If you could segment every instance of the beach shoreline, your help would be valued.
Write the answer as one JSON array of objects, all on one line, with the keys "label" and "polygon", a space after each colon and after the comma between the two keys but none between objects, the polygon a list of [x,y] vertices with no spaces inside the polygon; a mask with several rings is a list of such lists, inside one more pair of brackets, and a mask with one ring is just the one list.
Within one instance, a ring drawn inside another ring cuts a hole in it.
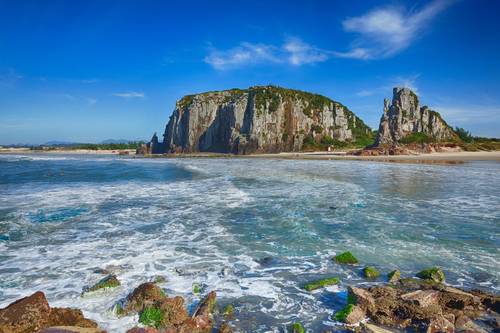
[{"label": "beach shoreline", "polygon": [[242,158],[275,159],[310,160],[348,160],[371,161],[394,162],[455,162],[478,161],[500,161],[500,151],[486,151],[470,152],[466,151],[454,152],[444,152],[428,153],[409,155],[392,155],[364,156],[352,155],[345,151],[321,152],[289,152],[258,154],[240,155],[206,152],[160,155],[136,155],[135,150],[95,150],[83,149],[67,150],[63,149],[42,151],[38,150],[31,150],[28,148],[10,148],[8,149],[0,149],[0,154],[64,154],[87,155],[117,155],[132,156],[142,158]]}]

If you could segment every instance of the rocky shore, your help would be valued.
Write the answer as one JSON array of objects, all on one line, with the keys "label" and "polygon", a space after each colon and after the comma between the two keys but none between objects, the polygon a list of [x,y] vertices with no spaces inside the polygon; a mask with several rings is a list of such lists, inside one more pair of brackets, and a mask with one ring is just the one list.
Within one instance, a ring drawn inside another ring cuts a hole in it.
[{"label": "rocky shore", "polygon": [[[483,333],[500,331],[500,296],[477,290],[462,290],[446,284],[445,274],[439,267],[432,267],[416,273],[414,277],[402,277],[407,275],[397,270],[387,273],[386,283],[374,282],[382,275],[376,268],[362,265],[352,253],[345,252],[331,258],[336,264],[359,266],[360,273],[367,281],[361,285],[355,286],[344,283],[347,287],[347,297],[344,308],[333,312],[330,319],[344,329],[360,332],[375,333],[406,332],[422,332],[431,333],[442,332]],[[212,332],[229,333],[234,331],[232,322],[235,318],[234,309],[231,304],[222,309],[217,306],[216,292],[212,291],[205,295],[195,307],[186,307],[184,298],[178,296],[170,298],[158,284],[167,282],[159,277],[153,282],[141,283],[125,299],[117,300],[112,310],[117,317],[136,315],[138,319],[138,325],[125,333],[207,333]],[[80,309],[50,307],[43,292],[39,291],[31,295],[20,299],[0,310],[0,333],[106,333],[96,322],[85,317]],[[110,274],[83,291],[81,295],[119,286],[120,282],[117,276]],[[323,279],[312,281],[300,287],[309,292],[342,283],[336,276]],[[289,332],[302,333],[306,331],[299,321],[287,327]]]}]

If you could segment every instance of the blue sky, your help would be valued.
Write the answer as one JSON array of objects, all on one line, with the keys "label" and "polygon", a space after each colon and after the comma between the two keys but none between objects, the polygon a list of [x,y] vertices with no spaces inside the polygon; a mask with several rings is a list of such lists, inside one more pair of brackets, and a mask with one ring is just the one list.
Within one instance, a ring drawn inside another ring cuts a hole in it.
[{"label": "blue sky", "polygon": [[500,21],[498,17],[500,2],[483,0],[384,1],[113,1],[0,1],[0,144],[21,143],[41,143],[51,140],[95,142],[111,138],[149,139],[154,131],[162,132],[177,100],[186,94],[214,90],[272,84],[319,93],[342,102],[373,127],[377,127],[382,112],[383,98],[392,96],[392,86],[407,86],[415,89],[423,103],[440,112],[450,124],[467,128],[476,135],[500,137]]}]

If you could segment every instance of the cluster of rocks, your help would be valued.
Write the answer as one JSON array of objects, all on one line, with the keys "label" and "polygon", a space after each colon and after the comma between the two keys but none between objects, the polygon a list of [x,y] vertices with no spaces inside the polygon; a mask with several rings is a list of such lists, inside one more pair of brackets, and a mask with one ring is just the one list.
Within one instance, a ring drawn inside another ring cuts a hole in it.
[{"label": "cluster of rocks", "polygon": [[[391,329],[401,331],[434,333],[441,332],[483,333],[500,331],[500,296],[490,294],[477,290],[467,291],[446,285],[444,272],[436,266],[422,271],[411,278],[402,278],[399,270],[388,273],[386,283],[360,287],[349,286],[346,306],[331,317],[335,320],[344,323],[348,329],[366,333],[392,333]],[[181,296],[168,297],[158,283],[165,281],[156,277],[154,282],[147,282],[138,286],[125,298],[115,304],[113,311],[118,316],[138,315],[141,326],[130,329],[125,333],[232,333],[233,329],[228,322],[232,318],[234,309],[229,305],[220,313],[217,308],[215,291],[209,292],[199,303],[190,315]],[[106,333],[94,321],[84,317],[81,310],[69,308],[51,308],[43,292],[37,292],[32,295],[16,301],[0,311],[0,333]],[[116,287],[121,284],[115,275],[110,274],[92,286],[85,289],[85,293]],[[330,277],[304,284],[303,289],[311,291],[340,283],[340,278]],[[332,258],[338,265],[359,265],[359,260],[350,252],[344,252]],[[380,272],[370,265],[360,270],[365,278],[374,281],[380,277]],[[304,333],[305,329],[299,321],[289,327],[289,332]]]},{"label": "cluster of rocks", "polygon": [[[139,314],[139,322],[145,327],[135,327],[127,331],[127,333],[207,333],[213,332],[215,321],[214,311],[216,306],[216,293],[213,291],[207,294],[199,303],[192,315],[188,313],[182,297],[168,297],[156,283],[148,282],[140,285],[129,294],[125,300],[118,302],[114,308],[116,315],[121,316]],[[84,317],[81,310],[69,308],[51,308],[43,292],[37,292],[32,295],[16,301],[0,311],[0,333],[106,333],[106,331],[99,328],[96,322]],[[110,288],[118,287],[119,283],[115,276],[110,275],[84,291],[84,293]],[[222,333],[232,333],[232,327],[225,321],[219,320],[217,332]],[[232,315],[232,308],[227,307],[222,315],[226,319],[230,319]]]},{"label": "cluster of rocks", "polygon": [[349,313],[345,316],[345,322],[349,324],[357,323],[368,317],[375,323],[385,326],[401,329],[411,329],[428,333],[441,332],[474,332],[479,333],[486,332],[486,329],[476,323],[475,320],[482,319],[483,326],[488,326],[492,330],[499,329],[499,318],[498,313],[500,306],[500,297],[477,291],[468,292],[430,280],[424,280],[412,278],[406,278],[390,284],[365,288],[349,287],[348,292],[350,303]]},{"label": "cluster of rocks", "polygon": [[[126,333],[156,333],[160,332],[169,333],[211,333],[214,325],[214,312],[216,304],[216,293],[213,291],[202,299],[191,316],[188,313],[184,305],[184,299],[179,296],[170,298],[166,296],[162,289],[155,284],[149,282],[142,284],[133,291],[127,298],[124,307],[119,306],[117,311],[119,315],[127,315],[135,313],[139,313],[139,321],[144,325],[150,327],[146,329],[137,327],[130,330]],[[228,333],[232,332],[231,327],[226,323],[222,323],[218,331],[222,333]]]},{"label": "cluster of rocks", "polygon": [[[381,327],[365,323],[366,318],[379,325],[404,330],[416,331],[429,333],[444,332],[484,333],[488,331],[498,331],[500,327],[500,296],[490,294],[480,291],[466,291],[446,285],[444,272],[438,268],[434,267],[422,271],[416,274],[416,278],[401,278],[401,274],[398,270],[388,273],[386,284],[367,287],[348,287],[348,303],[345,308],[335,314],[333,318],[344,323],[354,329],[372,333],[384,333],[391,332]],[[349,251],[334,257],[337,263],[354,265],[359,262]],[[371,267],[364,267],[363,272],[365,277],[370,278],[378,277],[380,273]],[[361,326],[350,326],[363,322]]]}]

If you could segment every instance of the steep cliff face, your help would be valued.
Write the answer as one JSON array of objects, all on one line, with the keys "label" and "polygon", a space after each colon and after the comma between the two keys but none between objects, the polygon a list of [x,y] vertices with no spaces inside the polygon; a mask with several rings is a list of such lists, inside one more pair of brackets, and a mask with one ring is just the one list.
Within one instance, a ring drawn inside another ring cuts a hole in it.
[{"label": "steep cliff face", "polygon": [[176,107],[166,127],[163,142],[159,142],[155,134],[148,148],[149,153],[189,152],[216,152],[242,154],[259,152],[299,151],[304,148],[345,142],[368,141],[371,137],[371,130],[345,106],[326,97],[314,94],[272,86],[259,86],[242,90],[236,89],[185,96],[176,103]]},{"label": "steep cliff face", "polygon": [[376,140],[376,146],[391,145],[396,145],[400,143],[411,143],[415,142],[420,143],[433,143],[457,141],[457,136],[453,130],[442,118],[439,113],[431,110],[426,106],[420,107],[418,97],[414,92],[407,88],[394,88],[392,103],[387,99],[384,100],[384,112],[380,120],[379,131]]}]

